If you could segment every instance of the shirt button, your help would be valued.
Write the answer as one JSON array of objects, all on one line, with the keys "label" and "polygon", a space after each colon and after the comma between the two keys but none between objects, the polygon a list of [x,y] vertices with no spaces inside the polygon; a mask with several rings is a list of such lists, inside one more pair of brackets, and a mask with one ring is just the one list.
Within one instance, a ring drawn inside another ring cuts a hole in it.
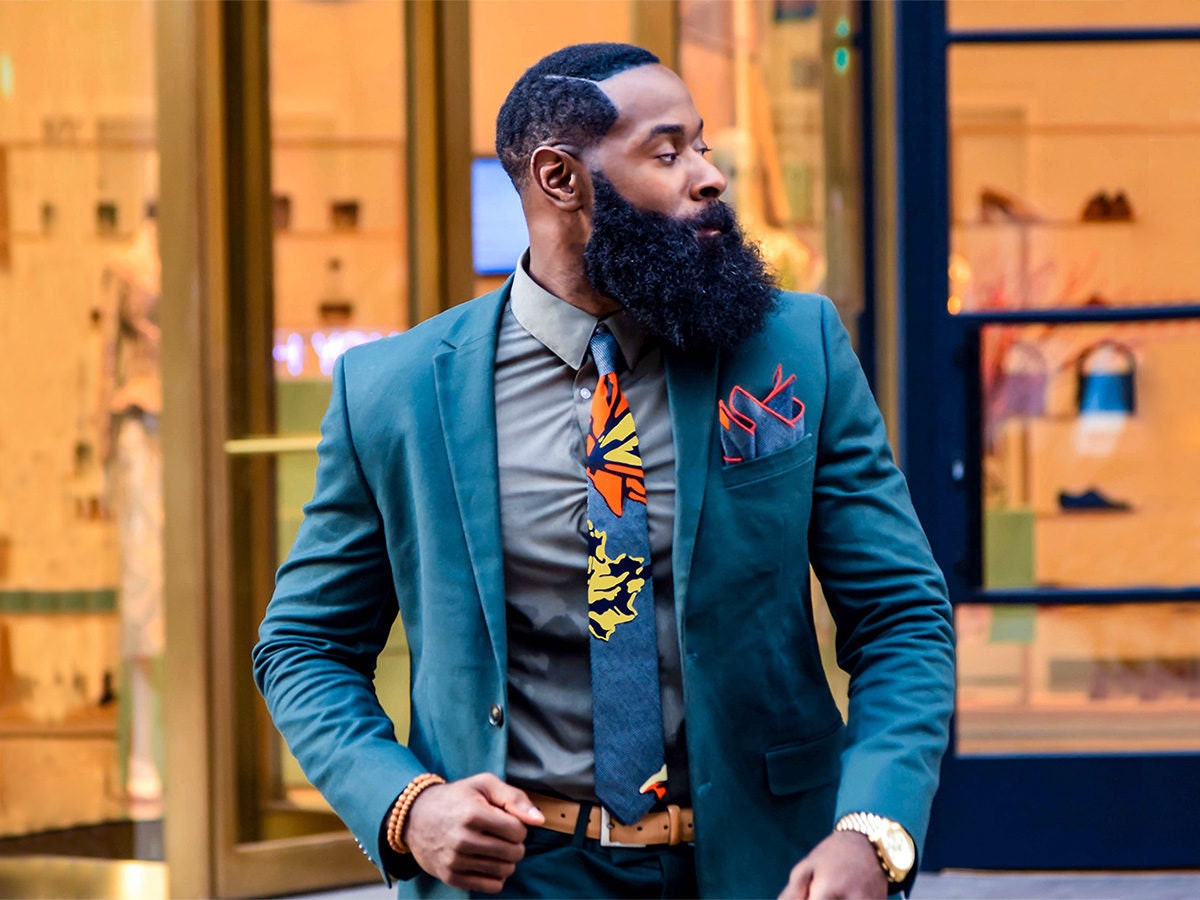
[{"label": "shirt button", "polygon": [[579,393],[582,399],[586,400],[590,398],[592,394],[591,390],[585,387],[580,389]]},{"label": "shirt button", "polygon": [[488,719],[489,723],[496,727],[502,726],[504,721],[504,714],[502,708],[497,704],[492,706],[489,712]]}]

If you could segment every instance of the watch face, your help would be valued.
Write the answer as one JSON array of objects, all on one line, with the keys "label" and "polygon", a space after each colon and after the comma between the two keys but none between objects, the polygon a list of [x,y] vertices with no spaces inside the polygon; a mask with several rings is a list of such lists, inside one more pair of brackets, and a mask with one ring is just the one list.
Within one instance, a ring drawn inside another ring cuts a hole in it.
[{"label": "watch face", "polygon": [[903,875],[907,875],[915,861],[915,852],[911,841],[902,827],[894,823],[886,829],[881,837],[883,845],[889,860],[894,868]]}]

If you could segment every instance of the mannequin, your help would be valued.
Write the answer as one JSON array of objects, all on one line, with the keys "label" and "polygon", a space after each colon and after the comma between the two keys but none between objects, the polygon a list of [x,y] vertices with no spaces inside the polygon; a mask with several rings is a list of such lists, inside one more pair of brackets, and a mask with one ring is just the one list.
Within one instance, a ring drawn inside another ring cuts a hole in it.
[{"label": "mannequin", "polygon": [[135,817],[155,817],[160,811],[162,788],[161,668],[165,640],[162,593],[162,463],[159,418],[161,411],[160,336],[158,321],[160,279],[155,208],[151,203],[131,246],[110,264],[103,277],[111,311],[105,371],[108,420],[106,458],[108,463],[112,511],[117,524],[120,550],[120,652],[122,667],[118,744],[124,789]]}]

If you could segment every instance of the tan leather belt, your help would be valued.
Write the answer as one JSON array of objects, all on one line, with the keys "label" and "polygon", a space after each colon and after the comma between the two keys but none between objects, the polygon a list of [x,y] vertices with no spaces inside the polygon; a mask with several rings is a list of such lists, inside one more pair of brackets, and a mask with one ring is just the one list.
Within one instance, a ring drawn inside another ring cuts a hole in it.
[{"label": "tan leather belt", "polygon": [[[599,840],[606,846],[676,845],[694,841],[694,817],[692,808],[684,808],[671,804],[664,810],[649,813],[633,825],[624,825],[612,820],[604,809],[594,806],[590,809],[586,834],[587,838]],[[581,809],[581,804],[530,792],[530,800],[545,816],[544,828],[566,834],[574,834]]]}]

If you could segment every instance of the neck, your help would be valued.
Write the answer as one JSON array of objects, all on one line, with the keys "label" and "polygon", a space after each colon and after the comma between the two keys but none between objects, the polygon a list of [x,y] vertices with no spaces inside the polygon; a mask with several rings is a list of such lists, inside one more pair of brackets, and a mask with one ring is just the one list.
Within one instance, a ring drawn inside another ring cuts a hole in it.
[{"label": "neck", "polygon": [[594,316],[599,317],[613,313],[621,308],[619,303],[597,292],[586,276],[581,251],[577,254],[548,252],[543,248],[531,245],[528,270],[530,277],[544,289],[566,302]]}]

